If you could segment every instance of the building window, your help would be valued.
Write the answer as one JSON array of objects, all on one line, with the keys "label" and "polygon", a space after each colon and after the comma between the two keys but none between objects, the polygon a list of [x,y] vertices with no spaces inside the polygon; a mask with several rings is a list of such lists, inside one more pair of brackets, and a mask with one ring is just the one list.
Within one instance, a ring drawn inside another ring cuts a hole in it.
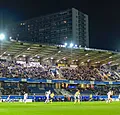
[{"label": "building window", "polygon": [[67,23],[66,19],[64,22],[65,23]]},{"label": "building window", "polygon": [[26,24],[24,23],[20,23],[21,26]]}]

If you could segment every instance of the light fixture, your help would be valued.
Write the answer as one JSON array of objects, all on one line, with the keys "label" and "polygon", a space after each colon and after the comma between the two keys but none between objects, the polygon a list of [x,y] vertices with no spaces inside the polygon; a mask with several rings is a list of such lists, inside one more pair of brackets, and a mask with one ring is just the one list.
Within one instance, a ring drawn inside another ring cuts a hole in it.
[{"label": "light fixture", "polygon": [[30,48],[27,48],[27,50],[30,50]]},{"label": "light fixture", "polygon": [[66,46],[67,46],[67,43],[63,44]]},{"label": "light fixture", "polygon": [[23,55],[23,57],[26,57],[26,55]]},{"label": "light fixture", "polygon": [[73,43],[70,43],[70,47],[72,48],[73,47]]},{"label": "light fixture", "polygon": [[2,32],[0,35],[0,39],[1,41],[5,39],[5,36]]}]

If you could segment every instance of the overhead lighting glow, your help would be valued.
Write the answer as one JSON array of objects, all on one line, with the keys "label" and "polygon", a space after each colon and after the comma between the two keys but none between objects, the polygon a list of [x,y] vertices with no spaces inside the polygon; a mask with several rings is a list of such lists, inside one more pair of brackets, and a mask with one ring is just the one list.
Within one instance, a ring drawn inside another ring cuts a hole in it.
[{"label": "overhead lighting glow", "polygon": [[26,57],[26,55],[23,55],[23,57]]},{"label": "overhead lighting glow", "polygon": [[0,35],[0,40],[4,40],[5,38],[5,36],[2,32]]},{"label": "overhead lighting glow", "polygon": [[12,39],[11,35],[9,38]]},{"label": "overhead lighting glow", "polygon": [[27,48],[27,50],[30,50],[30,48]]},{"label": "overhead lighting glow", "polygon": [[66,46],[67,46],[67,43],[63,44]]},{"label": "overhead lighting glow", "polygon": [[77,47],[77,45],[74,46]]},{"label": "overhead lighting glow", "polygon": [[73,43],[70,43],[70,47],[72,48],[73,47]]}]

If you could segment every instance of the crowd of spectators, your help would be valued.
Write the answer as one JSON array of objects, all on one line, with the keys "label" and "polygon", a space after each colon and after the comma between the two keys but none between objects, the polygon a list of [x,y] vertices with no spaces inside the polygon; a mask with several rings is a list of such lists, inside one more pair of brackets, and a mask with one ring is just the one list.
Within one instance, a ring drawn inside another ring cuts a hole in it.
[{"label": "crowd of spectators", "polygon": [[97,68],[90,66],[92,67],[83,66],[79,66],[81,67],[73,68],[69,68],[71,67],[65,68],[61,68],[61,70],[62,74],[65,79],[74,80],[81,80],[92,81],[96,81],[94,80],[99,81],[115,81],[120,80],[120,77],[116,71],[113,71],[108,69],[102,68],[103,69],[99,68]]},{"label": "crowd of spectators", "polygon": [[120,80],[119,70],[115,69],[117,70],[112,70],[112,69],[105,66],[101,66],[100,70],[100,74],[106,78],[107,80],[108,78],[112,81],[116,81]]},{"label": "crowd of spectators", "polygon": [[93,80],[101,81],[102,79],[102,78],[99,74],[98,70],[92,67],[88,67],[82,66],[84,67],[80,66],[82,67],[72,68],[61,68],[62,74],[63,75],[65,79],[74,80],[84,80],[88,81],[86,80],[91,81],[95,81]]},{"label": "crowd of spectators", "polygon": [[49,67],[48,66],[44,66],[43,68],[43,66],[35,67],[29,66],[13,62],[0,62],[0,77],[4,77],[15,78],[27,78],[42,79],[52,79],[53,75],[52,77],[51,71],[49,71]]},{"label": "crowd of spectators", "polygon": [[113,87],[105,85],[106,86],[96,87],[95,87],[93,91],[98,95],[106,95],[110,89],[111,90],[113,91],[113,95],[119,95],[120,93],[120,87],[119,86],[115,86]]},{"label": "crowd of spectators", "polygon": [[76,80],[77,80],[96,81],[101,81],[108,80],[106,81],[115,80],[120,80],[120,76],[114,71],[110,71],[110,70],[103,67],[101,69],[99,68],[83,66],[78,67],[74,68],[70,67],[64,67],[60,68],[54,67],[54,68],[47,65],[31,66],[18,63],[14,62],[0,61],[0,77],[17,78],[24,78],[41,79],[59,79]]}]

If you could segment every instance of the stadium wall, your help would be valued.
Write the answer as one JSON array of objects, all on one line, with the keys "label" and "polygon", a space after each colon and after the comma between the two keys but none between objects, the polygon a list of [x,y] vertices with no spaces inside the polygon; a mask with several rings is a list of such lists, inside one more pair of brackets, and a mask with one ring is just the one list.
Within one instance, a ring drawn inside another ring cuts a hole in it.
[{"label": "stadium wall", "polygon": [[[34,102],[34,101],[38,102],[42,102],[45,101],[46,97],[46,96],[41,95],[37,95],[35,96],[32,95],[28,96],[28,101],[30,102]],[[54,101],[65,101],[65,98],[70,98],[69,102],[70,101],[73,101],[74,100],[74,96],[68,96],[70,97],[62,96],[55,96],[54,99]],[[10,100],[13,101],[19,102],[17,101],[22,102],[24,102],[20,100],[23,100],[24,96],[22,96],[12,95],[11,97],[10,95]],[[105,95],[103,96],[94,96],[96,95],[92,96],[92,97],[94,101],[97,101],[102,100],[100,101],[105,100],[109,97]],[[90,96],[81,96],[81,101],[88,101],[90,98]],[[7,97],[9,96],[1,96],[1,100],[5,101],[6,99],[7,101]],[[115,100],[118,100],[118,96],[117,95],[112,97],[114,101]]]},{"label": "stadium wall", "polygon": [[61,83],[76,84],[94,84],[101,85],[105,85],[112,84],[110,85],[114,84],[112,85],[116,84],[120,84],[120,81],[86,81],[72,80],[53,80],[41,79],[35,80],[37,79],[31,79],[27,78],[29,79],[17,78],[0,78],[0,81],[9,82],[20,82],[35,83]]}]

